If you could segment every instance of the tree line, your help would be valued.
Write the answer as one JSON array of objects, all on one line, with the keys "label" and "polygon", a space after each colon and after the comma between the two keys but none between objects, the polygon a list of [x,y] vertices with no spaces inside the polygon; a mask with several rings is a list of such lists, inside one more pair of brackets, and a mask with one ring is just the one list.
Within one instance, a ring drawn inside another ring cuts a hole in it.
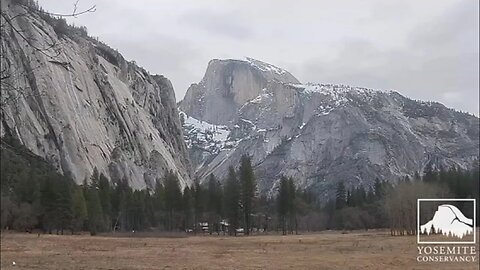
[{"label": "tree line", "polygon": [[[394,183],[376,180],[373,186],[367,189],[361,186],[347,190],[342,181],[337,185],[335,200],[328,203],[324,209],[329,221],[327,227],[331,229],[355,229],[390,228],[391,235],[415,235],[417,228],[417,198],[474,198],[479,199],[479,177],[478,160],[473,170],[462,170],[456,167],[446,170],[442,168],[434,170],[431,166],[427,166],[421,176],[416,172],[412,178],[406,177]],[[472,213],[472,203],[458,203],[459,209],[465,213]],[[436,209],[430,209],[431,215]]]},{"label": "tree line", "polygon": [[[416,198],[478,198],[479,182],[478,166],[473,171],[464,171],[454,167],[448,170],[437,170],[427,167],[420,177],[418,173],[411,179],[407,177],[394,183],[375,179],[373,186],[349,186],[343,181],[339,181],[330,199],[320,205],[314,193],[295,187],[295,178],[280,176],[277,192],[270,197],[258,194],[256,180],[249,156],[243,156],[238,169],[230,167],[227,177],[221,181],[212,174],[203,184],[196,181],[191,185],[182,188],[176,175],[170,171],[163,179],[158,179],[153,188],[135,190],[130,187],[127,179],[111,181],[96,169],[81,185],[77,185],[70,177],[62,175],[41,158],[33,154],[16,140],[4,138],[1,143],[1,227],[23,231],[39,229],[49,233],[88,231],[93,235],[103,232],[120,231],[182,231],[192,233],[222,233],[232,235],[258,233],[273,231],[290,235],[299,231],[316,231],[329,229],[344,230],[382,228],[390,228],[393,235],[415,234],[416,228]],[[461,210],[468,210],[469,204],[460,205]]]},{"label": "tree line", "polygon": [[113,183],[95,168],[90,178],[78,185],[69,177],[60,174],[43,159],[33,154],[16,140],[2,137],[1,166],[1,228],[25,231],[40,229],[45,232],[62,234],[68,232],[89,231],[93,236],[99,232],[122,231],[137,231],[152,230],[218,233],[222,231],[234,234],[242,227],[245,234],[250,234],[254,225],[254,218],[255,199],[257,195],[256,182],[249,156],[243,156],[238,170],[232,168],[223,186],[213,174],[203,186],[197,181],[191,186],[186,186],[182,189],[177,176],[171,171],[162,179],[158,179],[152,189],[132,190],[126,178]]}]

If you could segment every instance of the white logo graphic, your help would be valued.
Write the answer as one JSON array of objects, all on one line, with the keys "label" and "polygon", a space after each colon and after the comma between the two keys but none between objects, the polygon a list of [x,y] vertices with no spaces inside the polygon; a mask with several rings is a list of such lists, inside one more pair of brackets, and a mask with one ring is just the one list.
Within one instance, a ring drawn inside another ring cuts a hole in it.
[{"label": "white logo graphic", "polygon": [[[475,199],[418,199],[417,204],[417,242],[420,244],[464,244],[475,243],[475,212]],[[439,205],[431,220],[420,226],[420,202],[423,201],[443,202],[454,201],[469,201],[473,203],[473,219],[467,217],[455,206],[451,204],[443,204]],[[432,233],[436,234],[440,233],[445,236],[450,237],[456,237],[460,239],[464,238],[465,236],[473,234],[473,242],[462,241],[442,242],[438,241],[432,242],[420,242],[420,234],[425,234],[429,235]]]},{"label": "white logo graphic", "polygon": [[435,213],[433,219],[421,226],[421,233],[426,233],[428,236],[432,230],[436,233],[441,233],[446,236],[455,236],[461,239],[468,234],[473,233],[473,220],[465,217],[463,214],[456,206],[448,204],[445,204],[438,206],[438,210]]}]

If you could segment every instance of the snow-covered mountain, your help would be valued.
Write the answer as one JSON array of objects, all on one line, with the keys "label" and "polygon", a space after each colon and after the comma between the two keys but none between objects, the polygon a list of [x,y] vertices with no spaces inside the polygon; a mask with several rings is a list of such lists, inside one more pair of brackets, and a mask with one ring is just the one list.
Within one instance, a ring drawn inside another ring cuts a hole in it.
[{"label": "snow-covered mountain", "polygon": [[251,155],[259,185],[260,192],[270,193],[276,190],[279,178],[283,174],[294,177],[298,186],[326,195],[341,180],[352,186],[363,185],[370,186],[376,179],[395,180],[422,170],[427,165],[448,167],[453,165],[465,168],[473,166],[473,161],[478,159],[479,143],[479,118],[455,111],[438,103],[411,100],[394,91],[384,91],[344,85],[324,84],[302,84],[286,70],[250,58],[240,59],[212,60],[209,64],[205,76],[199,84],[192,84],[179,106],[184,118],[184,129],[191,160],[196,169],[196,177],[204,179],[212,173],[221,178],[226,175],[229,166],[237,166],[243,153]]},{"label": "snow-covered mountain", "polygon": [[231,132],[227,126],[221,125],[216,125],[208,123],[204,121],[198,120],[185,114],[184,112],[180,112],[180,118],[183,122],[185,134],[184,138],[188,148],[197,147],[201,147],[210,153],[216,154],[224,148],[233,146],[232,142],[229,137]]},{"label": "snow-covered mountain", "polygon": [[299,83],[298,80],[286,71],[269,64],[249,58],[242,60],[238,59],[220,60],[216,59],[209,62],[206,73],[207,74],[200,83],[192,85],[188,90],[181,105],[181,110],[194,117],[208,122],[214,124],[226,124],[236,117],[239,106],[257,97],[260,93],[267,85],[269,81],[279,81],[291,83]]}]

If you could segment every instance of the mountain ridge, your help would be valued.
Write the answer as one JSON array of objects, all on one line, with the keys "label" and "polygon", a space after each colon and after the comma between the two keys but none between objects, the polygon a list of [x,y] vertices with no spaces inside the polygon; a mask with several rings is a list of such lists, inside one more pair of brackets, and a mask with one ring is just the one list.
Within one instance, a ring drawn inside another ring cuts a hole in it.
[{"label": "mountain ridge", "polygon": [[[208,135],[209,131],[196,130],[187,122],[184,128],[192,162],[196,170],[196,177],[204,179],[211,173],[224,178],[230,165],[235,167],[242,154],[252,155],[259,183],[259,191],[271,194],[276,190],[281,175],[293,176],[300,188],[313,188],[320,197],[328,195],[339,180],[353,186],[362,185],[370,186],[376,178],[384,180],[398,179],[407,176],[413,177],[414,172],[422,172],[426,166],[441,167],[457,166],[466,169],[478,158],[478,117],[456,111],[436,102],[421,102],[410,99],[393,90],[386,91],[345,85],[291,82],[263,77],[261,86],[251,90],[251,84],[237,85],[237,89],[250,93],[248,99],[236,99],[218,94],[224,92],[241,95],[229,88],[221,89],[223,78],[217,75],[223,71],[212,72],[208,67],[203,80],[209,80],[218,88],[214,91],[203,86],[192,85],[179,105],[180,112],[198,121],[204,121],[219,128],[228,127],[228,137],[222,141],[209,140],[199,141],[198,137]],[[192,97],[192,91],[204,99],[199,105]],[[207,104],[226,103],[221,106],[203,106]],[[224,65],[238,60],[225,59]],[[245,71],[240,70],[229,74],[240,74]],[[228,107],[228,113],[222,109]],[[220,119],[214,115],[222,115]]]}]

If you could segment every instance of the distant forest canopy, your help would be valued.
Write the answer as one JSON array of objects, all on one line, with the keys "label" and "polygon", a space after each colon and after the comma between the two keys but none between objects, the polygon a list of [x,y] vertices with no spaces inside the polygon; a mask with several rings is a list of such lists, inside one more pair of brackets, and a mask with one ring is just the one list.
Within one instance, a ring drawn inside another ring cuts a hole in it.
[{"label": "distant forest canopy", "polygon": [[[12,3],[18,5],[25,7],[30,13],[38,15],[52,26],[57,35],[62,36],[62,35],[72,37],[70,38],[75,38],[76,35],[79,35],[83,37],[88,37],[87,30],[86,26],[77,27],[73,25],[69,25],[63,17],[71,15],[69,14],[63,15],[51,13],[44,10],[38,3],[38,1],[30,0],[12,0]],[[95,10],[88,10],[88,12],[92,12]],[[78,14],[75,9],[75,14],[79,15]],[[80,13],[85,13],[84,11]]]},{"label": "distant forest canopy", "polygon": [[[78,185],[69,177],[60,174],[42,158],[33,154],[17,140],[7,136],[1,140],[1,228],[22,231],[42,230],[49,233],[88,231],[93,235],[103,232],[120,231],[181,231],[195,233],[226,233],[234,235],[240,232],[245,234],[274,231],[286,234],[301,231],[316,231],[328,229],[348,230],[357,229],[390,228],[393,235],[415,234],[416,230],[416,198],[479,198],[479,174],[478,165],[473,171],[462,171],[455,168],[436,171],[428,167],[421,178],[418,174],[412,179],[407,178],[396,183],[376,180],[373,187],[346,187],[342,181],[337,186],[334,198],[319,206],[318,201],[308,190],[300,190],[295,187],[295,179],[281,177],[278,193],[272,198],[257,194],[256,181],[249,157],[244,156],[238,169],[230,168],[227,179],[220,181],[212,174],[204,185],[197,183],[182,190],[175,174],[171,173],[156,183],[154,189],[134,190],[128,186],[127,178],[111,182],[96,170],[82,185]],[[465,214],[469,205],[459,207]]]}]

